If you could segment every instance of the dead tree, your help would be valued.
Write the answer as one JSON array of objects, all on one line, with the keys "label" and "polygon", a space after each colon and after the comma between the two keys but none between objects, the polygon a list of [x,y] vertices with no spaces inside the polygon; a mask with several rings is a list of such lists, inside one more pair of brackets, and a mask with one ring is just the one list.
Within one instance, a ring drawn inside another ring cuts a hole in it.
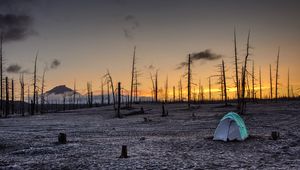
[{"label": "dead tree", "polygon": [[[115,98],[114,87],[112,78],[108,70],[107,69],[107,74],[105,75],[107,83],[108,81],[109,83],[107,84],[110,84],[113,98],[113,104],[115,111],[116,109],[115,103],[116,105]],[[109,91],[108,92],[109,94]]]},{"label": "dead tree", "polygon": [[173,101],[174,103],[176,99],[175,92],[175,86],[173,86]]},{"label": "dead tree", "polygon": [[87,84],[87,99],[88,101],[87,102],[89,107],[92,107],[93,102],[92,99],[92,85],[89,81]]},{"label": "dead tree", "polygon": [[121,84],[122,83],[118,82],[118,102],[117,113],[117,117],[120,118],[121,118],[120,110],[121,104]]},{"label": "dead tree", "polygon": [[250,99],[251,97],[251,91],[250,86],[249,75],[247,71],[246,73],[246,79],[247,93],[246,98]]},{"label": "dead tree", "polygon": [[110,87],[108,79],[106,82],[107,84],[107,104],[110,105],[110,89],[109,91]]},{"label": "dead tree", "polygon": [[14,103],[14,81],[12,78],[11,85],[11,114],[14,114],[14,108],[15,110]]},{"label": "dead tree", "polygon": [[180,78],[179,83],[179,88],[178,86],[179,94],[179,101],[182,102],[183,98],[183,90],[182,85],[182,81]]},{"label": "dead tree", "polygon": [[194,85],[193,90],[193,94],[192,92],[193,96],[193,101],[195,104],[196,100],[196,90]]},{"label": "dead tree", "polygon": [[250,53],[249,54],[250,44],[249,42],[250,38],[250,32],[249,30],[248,35],[246,49],[246,55],[244,60],[244,64],[242,68],[242,90],[241,103],[239,105],[240,114],[244,114],[245,112],[246,107],[245,94],[246,79],[247,67],[248,58]]},{"label": "dead tree", "polygon": [[201,94],[201,80],[199,78],[198,91],[198,102],[200,102]]},{"label": "dead tree", "polygon": [[76,92],[77,94],[76,85],[76,80],[74,80],[73,91],[73,108],[77,107],[76,106]]},{"label": "dead tree", "polygon": [[152,93],[151,92],[152,96],[152,101],[154,101],[155,97],[155,85],[152,73],[150,71],[150,77],[152,85],[152,89],[151,91]]},{"label": "dead tree", "polygon": [[3,42],[3,34],[1,31],[0,40],[0,94],[1,92],[0,97],[0,101],[1,101],[0,103],[1,111],[5,110],[3,108],[3,48],[2,50]]},{"label": "dead tree", "polygon": [[104,105],[104,86],[103,79],[101,79],[101,105]]},{"label": "dead tree", "polygon": [[255,75],[254,64],[254,60],[252,63],[252,101],[256,100],[255,99]]},{"label": "dead tree", "polygon": [[261,67],[259,67],[259,79],[260,93],[260,99],[262,99],[262,86],[261,73]]},{"label": "dead tree", "polygon": [[5,80],[6,87],[5,85],[6,91],[6,95],[5,110],[5,117],[7,117],[9,113],[9,90],[8,77],[6,77]]},{"label": "dead tree", "polygon": [[235,57],[234,55],[235,61],[235,68],[236,84],[236,92],[238,104],[240,101],[240,87],[239,83],[238,68],[238,63],[237,48],[236,35],[236,31],[234,28],[234,45]]},{"label": "dead tree", "polygon": [[156,70],[156,72],[154,76],[154,80],[153,77],[152,73],[150,73],[150,76],[152,84],[153,97],[156,103],[158,100],[158,70]]},{"label": "dead tree", "polygon": [[44,113],[45,109],[44,111],[45,97],[44,95],[46,94],[44,94],[45,84],[45,75],[47,68],[46,66],[43,71],[42,80],[41,95],[41,113]]},{"label": "dead tree", "polygon": [[20,84],[20,92],[21,90],[20,97],[20,111],[23,117],[25,114],[25,101],[24,94],[25,96],[24,91],[24,85],[25,87],[24,82],[24,73],[21,73],[20,76],[19,80]]},{"label": "dead tree", "polygon": [[201,100],[203,103],[204,99],[204,89],[202,84],[201,86]]},{"label": "dead tree", "polygon": [[227,95],[226,80],[225,67],[224,60],[222,60],[222,65],[223,75],[222,73],[223,77],[223,85],[224,91],[225,105],[227,106],[228,105],[227,100]]},{"label": "dead tree", "polygon": [[190,108],[191,91],[191,73],[192,75],[191,70],[191,58],[190,53],[188,57],[188,61],[187,76],[187,86],[188,90],[187,88],[188,92],[188,108]]},{"label": "dead tree", "polygon": [[33,83],[33,104],[32,109],[34,110],[31,110],[31,114],[33,115],[35,113],[36,99],[37,83],[37,61],[38,53],[37,51],[34,64],[34,68]]},{"label": "dead tree", "polygon": [[133,95],[134,81],[136,69],[135,68],[135,61],[136,63],[135,58],[136,46],[134,46],[134,50],[133,57],[132,66],[131,79],[131,83],[130,98],[130,106],[132,105],[133,99],[132,101]]},{"label": "dead tree", "polygon": [[27,97],[28,109],[28,113],[31,113],[31,107],[30,94],[30,85],[28,85],[27,93]]},{"label": "dead tree", "polygon": [[209,100],[211,101],[212,100],[211,89],[211,77],[209,77]]},{"label": "dead tree", "polygon": [[290,78],[289,73],[289,69],[288,67],[288,71],[287,82],[287,97],[289,100],[290,96]]},{"label": "dead tree", "polygon": [[220,69],[220,75],[218,76],[219,78],[220,90],[221,88],[220,93],[221,91],[220,97],[221,95],[221,101],[224,101],[224,90],[223,75],[223,67],[221,62]]},{"label": "dead tree", "polygon": [[37,113],[39,110],[39,91],[37,88],[36,93],[36,106],[35,104],[36,108],[37,109],[35,109]]},{"label": "dead tree", "polygon": [[138,76],[139,74],[137,70],[135,69],[134,85],[134,101],[137,102],[138,100],[138,87],[140,84],[138,81]]},{"label": "dead tree", "polygon": [[168,76],[167,76],[165,84],[165,103],[169,102],[168,101]]},{"label": "dead tree", "polygon": [[272,83],[272,73],[271,64],[269,65],[270,75],[270,99],[274,98],[273,97],[273,93],[272,86],[273,88]]},{"label": "dead tree", "polygon": [[280,47],[278,49],[277,59],[276,66],[276,75],[275,82],[276,80],[275,85],[275,99],[277,102],[278,96],[278,86],[279,72],[278,74],[279,66],[279,61]]}]

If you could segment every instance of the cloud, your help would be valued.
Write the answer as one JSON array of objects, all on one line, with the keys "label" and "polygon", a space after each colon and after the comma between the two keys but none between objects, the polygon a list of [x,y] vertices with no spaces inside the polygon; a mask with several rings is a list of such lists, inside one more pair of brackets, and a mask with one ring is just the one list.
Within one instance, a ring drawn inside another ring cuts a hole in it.
[{"label": "cloud", "polygon": [[21,70],[21,66],[20,66],[17,64],[13,64],[11,65],[5,70],[9,73],[19,73]]},{"label": "cloud", "polygon": [[52,69],[56,69],[59,65],[60,67],[61,62],[59,60],[55,59],[54,59],[51,64],[50,68]]},{"label": "cloud", "polygon": [[148,66],[148,69],[152,70],[155,69],[155,65],[154,67],[152,64]]},{"label": "cloud", "polygon": [[7,14],[0,14],[0,34],[2,34],[3,38],[3,42],[11,41],[15,41],[24,39],[28,36],[34,34],[34,32],[32,28],[33,19],[30,16],[22,14],[23,15]]},{"label": "cloud", "polygon": [[210,50],[206,49],[207,50],[197,53],[192,53],[191,56],[191,60],[194,61],[202,59],[207,60],[216,60],[221,58],[222,56],[223,55],[219,55],[211,52]]},{"label": "cloud", "polygon": [[136,30],[140,27],[140,23],[139,22],[136,18],[136,17],[132,15],[128,15],[124,17],[124,22],[125,20],[126,26],[122,28],[124,29],[123,30],[125,38],[129,39],[130,40],[134,39],[135,34]]},{"label": "cloud", "polygon": [[33,26],[33,18],[27,13],[31,10],[29,10],[36,1],[37,0],[0,0],[0,36],[2,33],[3,41],[3,42],[14,41],[22,40],[26,38],[31,35],[38,34],[34,31]]},{"label": "cloud", "polygon": [[[191,63],[192,63],[198,60],[206,60],[210,61],[219,59],[223,56],[221,55],[210,52],[212,51],[208,49],[205,50],[197,53],[194,53],[190,54]],[[181,62],[178,66],[177,69],[180,69],[188,65],[188,63],[186,60],[185,62]]]}]

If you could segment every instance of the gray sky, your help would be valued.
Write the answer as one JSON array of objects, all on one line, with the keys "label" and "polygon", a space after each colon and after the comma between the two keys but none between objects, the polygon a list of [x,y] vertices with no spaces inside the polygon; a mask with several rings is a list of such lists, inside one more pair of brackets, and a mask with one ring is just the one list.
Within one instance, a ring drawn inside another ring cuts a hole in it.
[{"label": "gray sky", "polygon": [[[56,85],[65,84],[71,87],[75,78],[80,88],[84,91],[87,81],[92,81],[96,91],[101,81],[101,76],[105,73],[106,69],[110,70],[115,81],[120,81],[128,88],[133,47],[137,46],[138,69],[142,72],[141,80],[142,84],[141,88],[145,91],[149,90],[151,86],[149,76],[149,70],[145,68],[151,64],[160,70],[160,77],[163,82],[168,74],[171,86],[176,85],[184,70],[175,70],[179,63],[185,60],[187,54],[211,49],[215,53],[223,55],[228,68],[229,77],[233,73],[232,69],[233,55],[233,28],[236,27],[238,39],[238,50],[240,58],[244,57],[247,32],[251,28],[251,51],[258,73],[258,66],[262,66],[263,76],[267,78],[269,64],[275,65],[276,55],[278,46],[281,46],[281,69],[282,89],[284,87],[288,66],[291,71],[291,81],[296,85],[300,85],[300,78],[295,74],[300,71],[299,67],[300,23],[300,1],[293,0],[281,1],[276,0],[266,1],[225,0],[221,1],[207,0],[120,0],[40,0],[0,0],[0,14],[5,15],[10,14],[31,16],[33,21],[28,34],[23,39],[10,41],[4,44],[4,55],[6,62],[6,67],[13,64],[19,64],[23,70],[32,70],[35,52],[39,49],[39,73],[42,74],[43,67],[48,63],[49,67],[55,58],[61,63],[57,68],[49,70],[47,74],[47,88],[51,88]],[[199,62],[194,64],[194,78],[197,83],[200,77],[207,86],[207,77],[216,73],[217,67],[221,60],[206,62]],[[9,74],[13,77],[18,78],[19,74]],[[269,80],[265,78],[266,86]]]}]

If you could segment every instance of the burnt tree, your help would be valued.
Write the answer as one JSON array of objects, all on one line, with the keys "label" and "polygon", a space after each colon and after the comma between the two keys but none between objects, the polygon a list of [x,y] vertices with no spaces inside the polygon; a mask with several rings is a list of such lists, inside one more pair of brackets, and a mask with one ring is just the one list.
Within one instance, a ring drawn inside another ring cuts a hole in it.
[{"label": "burnt tree", "polygon": [[223,83],[224,93],[225,103],[226,107],[228,105],[227,100],[227,91],[226,80],[225,67],[224,60],[222,60],[222,73],[223,79],[222,77]]},{"label": "burnt tree", "polygon": [[279,46],[278,51],[276,65],[276,73],[275,77],[276,75],[275,80],[275,99],[277,102],[278,96],[278,86],[279,72],[279,58],[280,52],[280,48]]},{"label": "burnt tree", "polygon": [[239,107],[238,107],[240,111],[239,112],[240,114],[244,114],[245,113],[246,105],[245,95],[246,81],[247,66],[248,58],[250,54],[249,52],[250,48],[250,32],[249,30],[248,35],[246,49],[246,55],[244,60],[244,64],[242,68],[242,82],[241,86],[242,90],[241,101],[239,104]]},{"label": "burnt tree", "polygon": [[36,54],[34,65],[33,81],[33,101],[32,106],[33,104],[32,108],[31,113],[33,115],[35,113],[36,109],[36,102],[37,86],[37,63],[38,51]]}]

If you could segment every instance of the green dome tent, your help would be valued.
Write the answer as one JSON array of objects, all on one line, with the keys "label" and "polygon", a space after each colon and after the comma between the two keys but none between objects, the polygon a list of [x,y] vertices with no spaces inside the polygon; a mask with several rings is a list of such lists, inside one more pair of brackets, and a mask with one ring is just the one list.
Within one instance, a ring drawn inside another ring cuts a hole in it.
[{"label": "green dome tent", "polygon": [[231,141],[234,140],[242,141],[246,139],[248,137],[248,133],[244,122],[242,118],[236,113],[232,112],[229,112],[222,118],[217,127],[215,131],[213,140]]}]

